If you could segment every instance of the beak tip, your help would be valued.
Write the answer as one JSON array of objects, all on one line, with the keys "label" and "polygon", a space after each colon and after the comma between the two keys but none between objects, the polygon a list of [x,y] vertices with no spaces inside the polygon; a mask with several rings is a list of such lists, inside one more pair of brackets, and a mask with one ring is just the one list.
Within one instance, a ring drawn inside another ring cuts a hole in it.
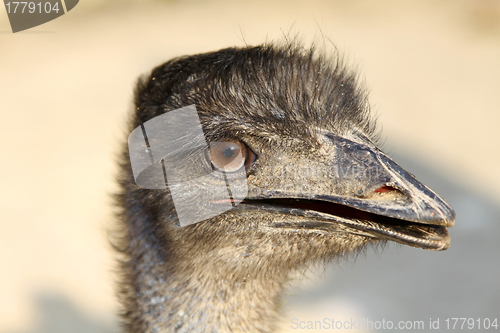
[{"label": "beak tip", "polygon": [[453,214],[453,217],[451,219],[447,220],[447,222],[446,227],[451,228],[455,225],[455,214]]},{"label": "beak tip", "polygon": [[445,209],[442,210],[443,221],[444,220],[446,224],[446,227],[450,228],[454,226],[456,218],[456,214],[454,209],[449,205],[446,203]]},{"label": "beak tip", "polygon": [[436,250],[438,251],[444,251],[448,249],[450,245],[450,242],[449,241],[441,247]]}]

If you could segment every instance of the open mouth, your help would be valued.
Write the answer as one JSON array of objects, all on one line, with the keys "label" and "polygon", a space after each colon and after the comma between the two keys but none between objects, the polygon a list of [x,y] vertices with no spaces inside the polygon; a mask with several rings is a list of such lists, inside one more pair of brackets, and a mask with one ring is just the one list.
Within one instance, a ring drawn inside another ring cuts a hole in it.
[{"label": "open mouth", "polygon": [[302,228],[326,230],[331,230],[332,223],[339,223],[345,226],[349,232],[366,236],[389,240],[415,247],[434,250],[446,250],[449,246],[449,235],[445,226],[418,222],[389,217],[360,210],[355,208],[340,204],[318,200],[300,199],[265,199],[253,200],[245,199],[242,203],[245,207],[275,211],[292,215],[321,218],[322,222],[290,223],[284,222],[275,224],[276,227],[285,228]]}]

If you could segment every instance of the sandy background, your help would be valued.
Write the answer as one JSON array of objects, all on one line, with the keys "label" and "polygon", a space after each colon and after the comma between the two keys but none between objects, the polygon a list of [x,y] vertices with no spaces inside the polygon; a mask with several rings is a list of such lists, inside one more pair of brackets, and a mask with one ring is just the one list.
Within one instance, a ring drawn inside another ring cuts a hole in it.
[{"label": "sandy background", "polygon": [[5,11],[0,7],[0,176],[0,332],[118,332],[117,306],[113,293],[113,255],[106,241],[106,231],[112,223],[109,195],[113,190],[114,156],[122,136],[124,117],[130,109],[133,85],[138,76],[174,56],[209,51],[233,45],[256,44],[281,37],[286,32],[300,33],[307,42],[323,34],[331,39],[365,78],[386,139],[384,150],[455,206],[458,215],[456,227],[451,230],[452,248],[442,253],[392,246],[382,251],[372,251],[303,283],[288,300],[289,309],[283,323],[284,330],[292,332],[290,319],[313,320],[368,317],[372,320],[425,320],[450,317],[500,317],[500,253],[499,246],[500,158],[500,0],[387,1],[254,1],[97,1],[86,0],[61,18],[24,32],[12,34]]}]

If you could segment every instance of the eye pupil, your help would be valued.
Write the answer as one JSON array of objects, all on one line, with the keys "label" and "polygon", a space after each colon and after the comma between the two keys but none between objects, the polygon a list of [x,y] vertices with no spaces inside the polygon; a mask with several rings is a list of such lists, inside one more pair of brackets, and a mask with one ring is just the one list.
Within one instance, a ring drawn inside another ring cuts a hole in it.
[{"label": "eye pupil", "polygon": [[235,147],[226,147],[228,148],[224,149],[223,154],[225,157],[230,158],[234,156],[234,153]]}]

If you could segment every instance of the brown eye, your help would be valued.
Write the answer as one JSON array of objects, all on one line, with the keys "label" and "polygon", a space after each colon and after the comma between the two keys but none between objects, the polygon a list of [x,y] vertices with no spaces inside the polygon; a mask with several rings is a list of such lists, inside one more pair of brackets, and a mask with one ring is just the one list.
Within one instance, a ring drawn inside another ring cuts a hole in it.
[{"label": "brown eye", "polygon": [[227,172],[234,172],[240,170],[243,166],[248,167],[255,159],[255,154],[244,144],[238,141],[227,141],[225,142],[214,142],[210,143],[210,157],[212,165],[219,170]]}]

